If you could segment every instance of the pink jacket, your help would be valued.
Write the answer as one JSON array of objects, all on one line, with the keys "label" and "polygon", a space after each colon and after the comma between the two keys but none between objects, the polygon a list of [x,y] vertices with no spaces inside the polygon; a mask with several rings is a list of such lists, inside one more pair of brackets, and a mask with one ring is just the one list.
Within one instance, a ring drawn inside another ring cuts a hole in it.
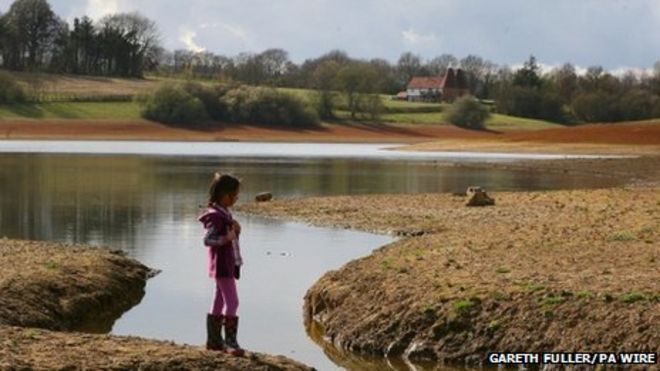
[{"label": "pink jacket", "polygon": [[233,219],[231,213],[223,207],[213,204],[197,219],[203,224],[206,231],[204,242],[208,249],[208,273],[211,278],[223,278],[234,277],[236,266],[242,264],[238,239],[231,241],[227,241],[224,238],[227,234],[229,227],[233,224]]}]

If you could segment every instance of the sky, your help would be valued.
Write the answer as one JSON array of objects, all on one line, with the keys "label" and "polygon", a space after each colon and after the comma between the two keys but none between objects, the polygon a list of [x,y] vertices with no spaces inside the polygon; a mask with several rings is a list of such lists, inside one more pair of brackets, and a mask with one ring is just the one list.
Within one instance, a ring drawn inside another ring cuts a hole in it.
[{"label": "sky", "polygon": [[[352,57],[365,59],[383,58],[395,64],[402,53],[409,51],[419,55],[426,61],[447,52],[461,58],[473,53],[501,65],[519,65],[533,55],[544,65],[554,66],[569,62],[582,67],[600,65],[611,71],[626,69],[649,69],[660,59],[660,0],[346,0],[48,0],[56,14],[69,21],[86,14],[95,20],[109,13],[137,11],[158,23],[163,46],[168,49],[205,50],[230,57],[242,52],[260,52],[269,48],[281,48],[287,51],[291,60],[298,63],[336,49],[344,50]],[[5,13],[14,0],[0,0],[0,11]]]}]

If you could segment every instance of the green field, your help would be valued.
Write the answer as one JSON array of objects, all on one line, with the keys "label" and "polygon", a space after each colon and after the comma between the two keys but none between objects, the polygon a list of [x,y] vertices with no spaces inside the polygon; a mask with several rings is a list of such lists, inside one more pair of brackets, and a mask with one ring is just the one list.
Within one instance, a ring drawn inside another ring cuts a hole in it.
[{"label": "green field", "polygon": [[[162,82],[183,82],[184,80],[152,76],[144,79],[126,79],[84,76],[18,73],[10,72],[28,93],[34,96],[39,96],[42,102],[7,105],[0,105],[0,119],[108,119],[131,120],[140,118],[140,104],[128,100],[130,97],[152,89]],[[389,95],[380,95],[385,110],[378,121],[399,124],[432,124],[447,125],[446,112],[451,105],[446,103],[430,103],[393,100]],[[494,114],[487,122],[487,126],[492,129],[515,130],[533,130],[559,126],[547,121],[530,119]],[[297,96],[309,104],[313,104],[315,92],[309,89],[287,88],[278,88],[278,90]],[[336,114],[339,120],[351,120],[346,105],[340,94],[336,95]],[[212,81],[204,81],[205,85]]]},{"label": "green field", "polygon": [[24,103],[9,105],[0,105],[0,119],[120,119],[124,120],[140,118],[140,105],[134,102],[45,102],[43,103]]}]

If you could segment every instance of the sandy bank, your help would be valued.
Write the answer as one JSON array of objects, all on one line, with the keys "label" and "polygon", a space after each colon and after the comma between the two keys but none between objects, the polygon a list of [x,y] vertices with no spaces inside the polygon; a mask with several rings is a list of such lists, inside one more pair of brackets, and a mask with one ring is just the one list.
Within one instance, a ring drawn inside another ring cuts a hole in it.
[{"label": "sandy bank", "polygon": [[307,142],[379,142],[414,143],[432,140],[439,137],[454,136],[469,138],[489,137],[489,134],[460,129],[451,126],[435,125],[338,124],[324,124],[318,128],[297,130],[233,124],[193,128],[189,129],[169,126],[145,120],[125,121],[93,120],[0,120],[0,139],[83,139],[132,140],[222,141],[284,141]]},{"label": "sandy bank", "polygon": [[114,320],[142,299],[149,269],[135,260],[125,257],[121,252],[80,246],[70,246],[56,243],[0,239],[0,302],[0,324],[30,327],[37,327],[54,330],[72,330],[84,328],[89,324],[98,331],[109,331]]},{"label": "sandy bank", "polygon": [[464,197],[443,194],[328,197],[278,201],[244,206],[243,211],[278,217],[294,218],[320,225],[329,225],[410,236],[376,251],[370,256],[349,263],[339,270],[327,273],[308,292],[305,299],[306,318],[320,323],[325,329],[325,334],[336,346],[360,353],[402,355],[414,359],[483,362],[488,351],[660,351],[660,214],[659,187],[618,189],[509,193],[495,193],[496,207],[467,208]]},{"label": "sandy bank", "polygon": [[305,370],[309,368],[288,359],[255,353],[246,358],[238,358],[206,351],[201,347],[177,345],[172,343],[140,338],[53,331],[80,331],[109,332],[113,322],[124,312],[139,302],[144,294],[144,287],[151,270],[120,252],[84,246],[73,246],[56,243],[0,239],[0,344],[0,370],[35,369],[111,369],[134,370],[165,369],[290,370]]},{"label": "sandy bank", "polygon": [[252,353],[247,357],[243,358],[227,356],[218,352],[209,352],[198,346],[180,345],[168,342],[145,339],[134,337],[55,332],[40,329],[0,326],[0,338],[2,342],[0,348],[0,369],[7,370],[40,369],[83,370],[258,370],[266,371],[287,370],[309,370],[309,368],[281,356],[271,356]]},{"label": "sandy bank", "polygon": [[603,151],[611,153],[628,153],[631,149],[636,153],[648,154],[660,152],[660,121],[590,125],[540,130],[478,131],[462,129],[451,125],[399,124],[371,124],[367,123],[345,124],[324,124],[315,129],[296,130],[248,125],[226,124],[192,128],[173,127],[145,120],[124,121],[118,120],[79,120],[0,120],[0,139],[79,139],[95,140],[99,139],[118,140],[268,141],[319,142],[362,142],[425,143],[411,149],[426,150],[456,150],[582,153],[599,153]]}]

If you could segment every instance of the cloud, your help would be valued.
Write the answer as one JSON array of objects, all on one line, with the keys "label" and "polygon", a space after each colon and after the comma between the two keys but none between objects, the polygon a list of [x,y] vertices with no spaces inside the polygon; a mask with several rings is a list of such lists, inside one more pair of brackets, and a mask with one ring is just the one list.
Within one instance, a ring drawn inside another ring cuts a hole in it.
[{"label": "cloud", "polygon": [[119,10],[119,5],[118,0],[87,0],[87,4],[85,8],[85,12],[84,14],[95,20],[97,20],[108,14],[117,13]]},{"label": "cloud", "polygon": [[433,33],[427,34],[421,34],[415,31],[412,27],[408,29],[403,31],[402,30],[401,35],[405,41],[409,43],[414,45],[430,43],[437,41],[437,37]]},{"label": "cloud", "polygon": [[220,22],[209,24],[201,24],[200,27],[202,29],[212,29],[210,28],[220,29],[232,36],[242,40],[243,41],[247,41],[248,38],[247,33],[242,27]]},{"label": "cloud", "polygon": [[197,35],[195,31],[187,29],[181,29],[179,35],[179,39],[185,46],[189,50],[196,52],[202,52],[207,49],[198,44],[194,39]]}]

